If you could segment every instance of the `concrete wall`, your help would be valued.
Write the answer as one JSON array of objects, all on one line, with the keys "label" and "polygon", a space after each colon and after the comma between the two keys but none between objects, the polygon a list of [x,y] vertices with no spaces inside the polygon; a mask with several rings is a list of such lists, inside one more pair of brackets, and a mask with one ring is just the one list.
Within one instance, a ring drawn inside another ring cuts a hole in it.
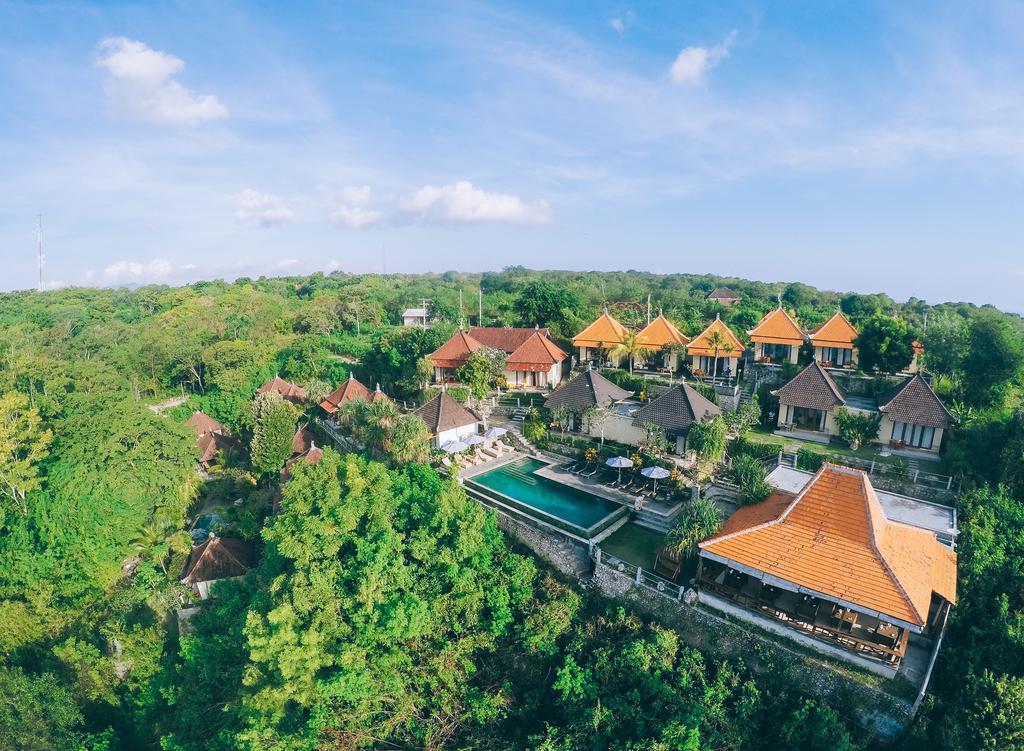
[{"label": "concrete wall", "polygon": [[603,429],[604,438],[637,447],[646,437],[646,432],[643,428],[632,425],[632,417],[614,414],[605,420],[601,428],[587,429],[593,437],[600,438]]},{"label": "concrete wall", "polygon": [[505,532],[527,547],[540,558],[566,577],[578,578],[589,573],[586,547],[548,533],[500,513],[496,513],[499,527]]},{"label": "concrete wall", "polygon": [[441,432],[434,438],[433,443],[435,447],[439,447],[443,444],[449,441],[458,441],[463,439],[478,432],[478,423],[473,423],[466,426],[460,426],[456,428]]}]

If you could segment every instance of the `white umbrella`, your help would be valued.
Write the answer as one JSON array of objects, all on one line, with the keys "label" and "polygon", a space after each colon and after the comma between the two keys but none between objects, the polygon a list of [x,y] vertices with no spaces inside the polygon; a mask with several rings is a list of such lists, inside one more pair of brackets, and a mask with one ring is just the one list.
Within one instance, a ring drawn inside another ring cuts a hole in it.
[{"label": "white umbrella", "polygon": [[462,451],[468,448],[468,444],[461,441],[448,441],[440,445],[441,450],[447,453],[452,454]]},{"label": "white umbrella", "polygon": [[507,429],[500,427],[492,427],[483,434],[485,438],[490,439],[496,439],[501,437],[507,433]]},{"label": "white umbrella", "polygon": [[615,468],[619,469],[617,482],[621,480],[621,468],[634,466],[632,460],[627,457],[620,456],[618,457],[613,457],[606,460],[606,465]]},{"label": "white umbrella", "polygon": [[482,436],[474,434],[467,437],[462,441],[468,446],[472,446],[482,444],[486,442],[486,438]]},{"label": "white umbrella", "polygon": [[657,480],[666,478],[670,476],[670,472],[664,468],[657,466],[651,466],[641,470],[641,474],[644,476],[654,480],[654,490],[656,493],[657,485]]}]

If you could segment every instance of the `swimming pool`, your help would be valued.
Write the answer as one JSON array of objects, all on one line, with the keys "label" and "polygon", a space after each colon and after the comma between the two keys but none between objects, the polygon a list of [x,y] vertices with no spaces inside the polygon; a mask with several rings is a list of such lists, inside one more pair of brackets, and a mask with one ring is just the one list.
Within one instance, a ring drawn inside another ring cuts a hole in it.
[{"label": "swimming pool", "polygon": [[520,505],[539,512],[538,518],[549,522],[559,520],[564,523],[556,526],[567,527],[579,534],[592,535],[614,516],[628,513],[622,505],[563,484],[534,474],[539,469],[549,465],[536,459],[525,458],[474,477],[466,482],[468,486],[478,484],[515,501]]}]

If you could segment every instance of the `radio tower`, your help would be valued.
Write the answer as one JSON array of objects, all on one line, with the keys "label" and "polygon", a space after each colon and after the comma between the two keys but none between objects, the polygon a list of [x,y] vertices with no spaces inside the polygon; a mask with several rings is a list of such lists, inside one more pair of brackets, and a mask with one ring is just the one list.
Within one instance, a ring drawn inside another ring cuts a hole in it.
[{"label": "radio tower", "polygon": [[38,284],[37,288],[40,293],[44,290],[43,282],[43,269],[44,263],[43,244],[42,213],[37,213],[37,244],[38,266]]}]

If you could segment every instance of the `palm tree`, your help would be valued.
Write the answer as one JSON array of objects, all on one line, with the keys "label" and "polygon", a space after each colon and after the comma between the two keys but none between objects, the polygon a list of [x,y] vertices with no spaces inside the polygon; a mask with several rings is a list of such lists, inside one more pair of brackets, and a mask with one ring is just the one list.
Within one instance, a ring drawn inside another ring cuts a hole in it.
[{"label": "palm tree", "polygon": [[616,346],[611,351],[611,356],[617,358],[623,356],[629,357],[629,372],[633,374],[634,358],[643,361],[646,349],[638,339],[638,334],[629,330],[624,336],[623,341]]},{"label": "palm tree", "polygon": [[708,348],[712,350],[715,354],[713,365],[712,383],[715,383],[717,376],[717,364],[719,353],[722,351],[732,352],[733,347],[724,334],[720,331],[714,330],[708,336],[706,340]]}]

